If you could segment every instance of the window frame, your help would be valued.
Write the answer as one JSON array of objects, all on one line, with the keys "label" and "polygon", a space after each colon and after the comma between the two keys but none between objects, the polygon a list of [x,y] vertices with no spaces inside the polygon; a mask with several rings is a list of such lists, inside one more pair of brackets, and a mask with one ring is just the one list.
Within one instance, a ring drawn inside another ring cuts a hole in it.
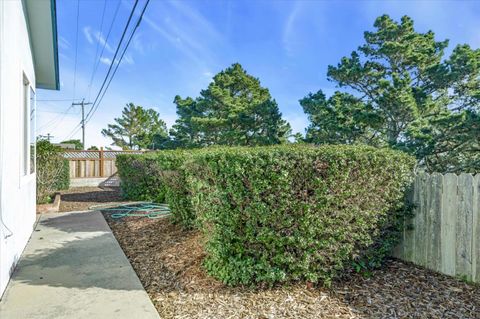
[{"label": "window frame", "polygon": [[[31,140],[32,128],[35,136],[36,124],[36,92],[30,81],[25,73],[23,73],[22,82],[22,106],[20,114],[20,147],[21,145],[20,154],[20,170],[21,184],[28,182],[36,175],[36,158],[31,159],[32,151],[32,143],[33,145],[33,155],[36,156],[36,137],[33,141]],[[34,113],[32,115],[32,108]],[[33,100],[31,99],[33,94]]]}]

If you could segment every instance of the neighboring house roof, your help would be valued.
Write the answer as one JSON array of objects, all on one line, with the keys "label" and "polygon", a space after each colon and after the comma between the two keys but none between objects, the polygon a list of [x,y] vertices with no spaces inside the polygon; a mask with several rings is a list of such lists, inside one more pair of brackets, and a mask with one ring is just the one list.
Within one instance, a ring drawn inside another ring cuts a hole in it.
[{"label": "neighboring house roof", "polygon": [[46,89],[59,89],[59,73],[58,56],[57,33],[56,8],[56,0],[22,0],[25,11],[25,17],[27,22],[35,71],[36,87]]}]

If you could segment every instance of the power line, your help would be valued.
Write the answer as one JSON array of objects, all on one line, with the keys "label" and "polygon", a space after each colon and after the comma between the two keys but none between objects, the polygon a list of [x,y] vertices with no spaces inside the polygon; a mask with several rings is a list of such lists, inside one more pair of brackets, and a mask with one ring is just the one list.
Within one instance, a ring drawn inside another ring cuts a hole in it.
[{"label": "power line", "polygon": [[62,111],[55,111],[41,110],[37,110],[37,112],[44,113],[60,114],[64,114],[64,112]]},{"label": "power line", "polygon": [[126,44],[118,62],[115,68],[101,97],[98,101],[98,103],[93,105],[91,110],[87,116],[87,124],[90,119],[91,119],[98,108],[110,85],[119,67],[135,33],[138,28],[139,27],[142,20],[143,16],[150,1],[151,0],[147,0],[138,20]]},{"label": "power line", "polygon": [[49,143],[51,139],[55,137],[53,136],[49,133],[45,134],[47,135],[39,135],[40,140],[41,139],[45,139],[49,141]]},{"label": "power line", "polygon": [[[91,83],[96,72],[104,51],[108,43],[108,39],[112,30],[113,25],[117,16],[118,10],[120,7],[121,1],[118,1],[118,3],[112,22],[108,31],[107,37],[103,45],[102,52],[100,53],[100,57],[97,62],[97,64],[91,78]],[[136,0],[129,17],[128,20],[127,24],[123,33],[122,37],[119,42],[115,54],[116,55],[119,49],[126,31],[127,30],[136,7],[138,3],[138,0]],[[74,127],[66,137],[65,139],[68,139],[76,134],[82,126],[82,122],[80,122]],[[92,107],[87,114],[87,118],[90,113],[91,113],[93,106],[92,104]],[[105,83],[105,79],[102,85],[102,89]],[[110,73],[111,66],[110,64],[110,68],[109,71]],[[112,60],[112,64],[113,62],[115,60]],[[108,72],[107,75],[108,77]]]},{"label": "power line", "polygon": [[[94,59],[92,69],[92,73],[90,81],[88,88],[88,96],[90,96],[91,87],[93,80],[94,72],[97,59],[100,42],[99,38],[98,40],[97,38],[97,44]],[[103,28],[105,13],[106,12],[107,0],[104,0],[104,4],[102,14],[100,28],[100,32],[99,36],[100,38],[103,34]]]},{"label": "power line", "polygon": [[66,135],[62,140],[66,140],[70,139],[78,132],[81,127],[81,122],[74,128],[75,129],[71,131],[70,134]]},{"label": "power line", "polygon": [[[96,63],[95,68],[92,74],[89,86],[91,87],[92,83],[93,83],[93,79],[96,73],[105,49],[108,44],[108,41],[114,24],[116,20],[117,15],[120,7],[121,1],[117,1],[117,6],[115,10],[114,16],[110,25],[109,30],[105,39],[104,42],[102,50],[100,54],[100,56]],[[90,98],[90,91],[88,97]]]},{"label": "power line", "polygon": [[125,27],[123,31],[122,35],[118,44],[114,55],[111,62],[107,73],[99,91],[93,103],[93,105],[89,112],[87,114],[87,118],[89,117],[96,104],[101,93],[107,81],[119,51],[123,40],[130,24],[132,18],[135,10],[138,4],[139,0],[136,0],[130,14]]},{"label": "power line", "polygon": [[77,7],[76,26],[76,31],[75,50],[75,59],[74,70],[73,89],[73,99],[75,99],[76,89],[76,77],[77,63],[78,47],[78,43],[79,23],[79,5],[80,1],[78,0],[77,1]]},{"label": "power line", "polygon": [[50,126],[54,125],[58,126],[64,119],[68,113],[69,111],[73,106],[69,106],[65,111],[59,113],[59,115],[55,117],[51,120],[48,122],[37,128],[39,131],[47,128],[48,127],[52,127]]},{"label": "power line", "polygon": [[47,102],[64,101],[69,101],[82,100],[80,99],[36,99],[36,102]]},{"label": "power line", "polygon": [[72,103],[72,106],[81,106],[82,122],[81,120],[82,126],[82,143],[85,149],[85,122],[84,109],[85,105],[93,104],[89,102],[87,103],[85,103],[84,99],[79,103]]}]

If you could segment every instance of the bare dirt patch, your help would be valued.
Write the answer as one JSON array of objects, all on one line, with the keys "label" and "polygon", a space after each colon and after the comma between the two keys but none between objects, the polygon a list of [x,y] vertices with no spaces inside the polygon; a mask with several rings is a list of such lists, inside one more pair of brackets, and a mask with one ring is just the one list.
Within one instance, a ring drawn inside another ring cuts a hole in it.
[{"label": "bare dirt patch", "polygon": [[117,203],[124,201],[121,196],[119,187],[107,187],[103,188],[95,187],[80,187],[70,189],[61,193],[60,212],[79,211],[87,210],[94,205]]},{"label": "bare dirt patch", "polygon": [[370,278],[357,273],[344,280],[334,283],[332,288],[315,287],[311,288],[302,283],[269,289],[229,288],[207,275],[201,266],[204,255],[201,245],[202,241],[201,235],[194,231],[184,231],[179,227],[171,224],[168,218],[160,219],[149,219],[141,217],[129,217],[117,220],[110,219],[108,211],[103,213],[121,246],[129,259],[162,318],[480,318],[480,287],[464,283],[455,279],[395,260],[390,260],[383,269],[375,271]]}]

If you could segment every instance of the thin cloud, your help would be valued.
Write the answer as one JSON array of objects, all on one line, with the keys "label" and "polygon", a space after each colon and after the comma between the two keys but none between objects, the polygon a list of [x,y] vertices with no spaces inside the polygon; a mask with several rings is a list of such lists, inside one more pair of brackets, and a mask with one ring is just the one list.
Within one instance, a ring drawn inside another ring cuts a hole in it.
[{"label": "thin cloud", "polygon": [[[152,13],[150,16],[145,16],[143,20],[148,26],[159,34],[181,53],[196,64],[201,68],[216,68],[218,59],[216,57],[217,53],[225,49],[226,42],[222,34],[215,28],[213,24],[194,8],[177,1],[171,1],[169,2],[157,2],[158,6],[162,6],[161,10],[157,7],[158,12],[170,12],[168,16],[162,14],[163,18],[157,18],[161,15]],[[219,50],[213,50],[209,47],[215,47]]]},{"label": "thin cloud", "polygon": [[97,43],[97,41],[100,45],[105,46],[106,51],[112,53],[114,52],[113,48],[108,44],[100,31],[95,31],[89,26],[87,26],[83,28],[83,32],[88,42],[93,45]]},{"label": "thin cloud", "polygon": [[83,32],[85,36],[85,37],[90,44],[94,44],[94,42],[91,32],[91,27],[87,26],[83,28]]},{"label": "thin cloud", "polygon": [[100,57],[100,62],[106,65],[110,65],[112,61],[111,59],[106,57],[102,57],[101,59]]},{"label": "thin cloud", "polygon": [[61,36],[59,36],[58,39],[58,43],[59,47],[65,50],[69,49],[70,48],[70,44],[68,40]]},{"label": "thin cloud", "polygon": [[288,16],[286,20],[283,32],[282,41],[284,50],[285,50],[287,55],[289,56],[293,55],[292,37],[293,38],[294,37],[295,23],[300,13],[302,8],[301,6],[301,2],[296,2],[294,5],[293,9]]},{"label": "thin cloud", "polygon": [[[122,65],[131,65],[135,63],[134,59],[133,58],[130,54],[125,54],[122,60]],[[107,57],[103,57],[99,59],[102,64],[109,65],[112,63],[112,59],[111,59]],[[119,61],[118,57],[116,60],[115,58],[115,63],[118,63]]]},{"label": "thin cloud", "polygon": [[142,33],[136,33],[134,37],[132,42],[133,46],[134,49],[138,52],[143,55],[145,54],[145,48],[142,39]]},{"label": "thin cloud", "polygon": [[125,55],[122,60],[123,61],[121,62],[126,64],[131,65],[135,63],[133,57],[129,54],[125,54]]},{"label": "thin cloud", "polygon": [[103,46],[105,46],[105,48],[108,52],[113,53],[114,51],[114,50],[106,41],[101,32],[98,31],[94,33],[95,39]]}]

